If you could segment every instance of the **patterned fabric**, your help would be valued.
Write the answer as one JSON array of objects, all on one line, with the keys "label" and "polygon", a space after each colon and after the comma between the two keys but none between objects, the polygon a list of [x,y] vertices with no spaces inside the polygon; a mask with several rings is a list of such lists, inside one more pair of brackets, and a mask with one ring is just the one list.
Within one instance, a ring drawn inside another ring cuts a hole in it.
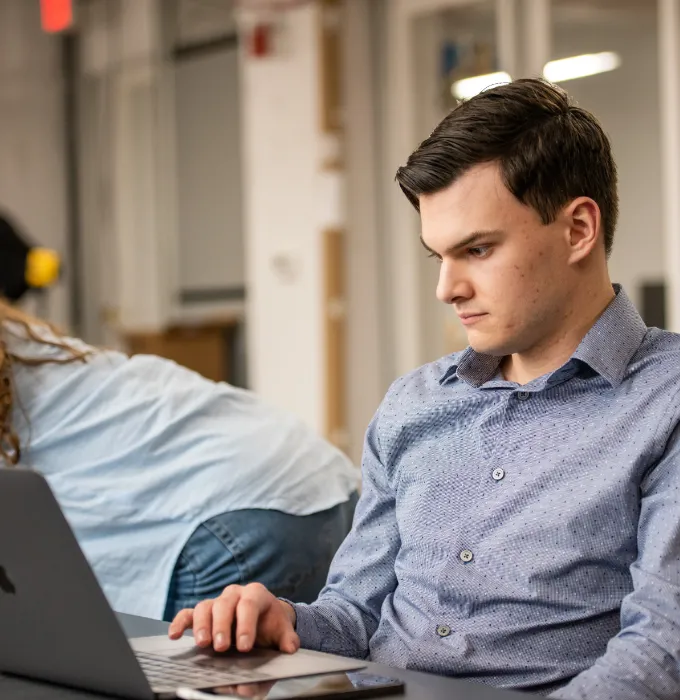
[{"label": "patterned fabric", "polygon": [[557,688],[556,697],[599,699],[677,698],[680,693],[680,448],[677,426],[680,415],[680,336],[646,326],[623,291],[616,287],[617,295],[564,366],[523,386],[502,379],[498,358],[480,355],[470,349],[427,365],[394,382],[368,430],[363,465],[363,490],[352,531],[339,551],[320,599],[310,606],[297,605],[297,628],[304,646],[399,666],[470,679],[502,687],[541,690]]}]

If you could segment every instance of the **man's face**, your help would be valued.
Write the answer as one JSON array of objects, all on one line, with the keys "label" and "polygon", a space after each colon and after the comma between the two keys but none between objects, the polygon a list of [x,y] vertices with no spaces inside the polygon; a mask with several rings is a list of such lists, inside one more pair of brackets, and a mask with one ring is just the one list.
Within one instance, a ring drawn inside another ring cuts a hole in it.
[{"label": "man's face", "polygon": [[543,225],[537,212],[519,202],[503,184],[497,164],[484,164],[473,168],[446,189],[438,193],[419,197],[423,243],[440,261],[441,268],[437,291],[437,299],[452,305],[466,329],[470,345],[478,352],[495,355],[529,352],[559,334],[560,329],[568,320],[571,313],[568,302],[573,278],[569,273],[570,220],[561,213],[552,224]]}]

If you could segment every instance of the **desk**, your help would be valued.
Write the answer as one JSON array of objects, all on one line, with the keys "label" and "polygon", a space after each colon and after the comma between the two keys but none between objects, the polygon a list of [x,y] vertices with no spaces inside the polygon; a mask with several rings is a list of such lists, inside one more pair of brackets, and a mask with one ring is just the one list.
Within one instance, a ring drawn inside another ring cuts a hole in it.
[{"label": "desk", "polygon": [[[525,694],[499,690],[483,685],[411,671],[394,669],[378,664],[369,663],[367,671],[400,678],[406,682],[406,693],[403,700],[507,700],[527,698]],[[5,700],[104,700],[105,696],[7,677],[0,675],[0,699]],[[125,615],[119,615],[128,637],[148,636],[166,633],[167,627],[166,623]]]}]

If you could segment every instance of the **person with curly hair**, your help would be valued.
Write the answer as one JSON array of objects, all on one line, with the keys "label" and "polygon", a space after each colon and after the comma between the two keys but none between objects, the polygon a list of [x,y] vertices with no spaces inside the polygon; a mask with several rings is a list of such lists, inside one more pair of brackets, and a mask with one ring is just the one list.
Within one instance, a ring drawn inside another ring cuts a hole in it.
[{"label": "person with curly hair", "polygon": [[177,612],[236,583],[260,582],[292,599],[312,602],[323,586],[332,556],[350,529],[360,474],[347,457],[292,415],[267,404],[251,392],[209,380],[170,361],[157,357],[96,349],[22,313],[5,302],[0,302],[0,456],[7,468],[35,469],[46,477],[114,609],[151,618],[171,619]]}]

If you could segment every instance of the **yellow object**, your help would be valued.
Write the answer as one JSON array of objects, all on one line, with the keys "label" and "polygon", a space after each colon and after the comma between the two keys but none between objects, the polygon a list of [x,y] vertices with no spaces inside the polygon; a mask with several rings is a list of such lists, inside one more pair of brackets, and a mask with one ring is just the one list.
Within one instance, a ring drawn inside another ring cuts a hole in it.
[{"label": "yellow object", "polygon": [[42,288],[50,286],[58,279],[61,265],[59,255],[53,250],[45,248],[36,247],[29,250],[27,254],[25,275],[28,285],[35,288]]}]

